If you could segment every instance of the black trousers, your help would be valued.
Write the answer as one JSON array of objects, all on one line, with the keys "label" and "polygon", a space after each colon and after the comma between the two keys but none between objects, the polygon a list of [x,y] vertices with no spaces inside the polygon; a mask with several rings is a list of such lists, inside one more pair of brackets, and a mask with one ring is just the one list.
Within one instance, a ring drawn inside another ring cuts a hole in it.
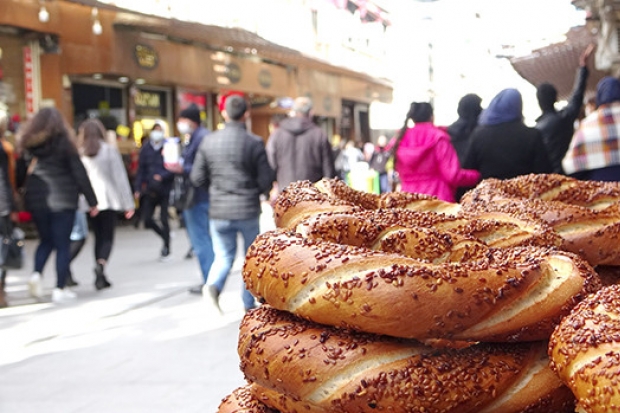
[{"label": "black trousers", "polygon": [[[141,216],[144,221],[145,227],[151,229],[159,235],[162,239],[165,247],[170,247],[170,233],[168,207],[169,207],[169,194],[161,195],[148,194],[143,197],[143,201],[141,207]],[[161,226],[154,220],[154,213],[157,206],[160,208],[160,218]]]},{"label": "black trousers", "polygon": [[91,226],[94,234],[95,240],[94,252],[96,261],[103,260],[107,262],[110,256],[113,245],[116,225],[117,223],[117,211],[109,210],[104,210],[99,212],[96,216],[91,218]]}]

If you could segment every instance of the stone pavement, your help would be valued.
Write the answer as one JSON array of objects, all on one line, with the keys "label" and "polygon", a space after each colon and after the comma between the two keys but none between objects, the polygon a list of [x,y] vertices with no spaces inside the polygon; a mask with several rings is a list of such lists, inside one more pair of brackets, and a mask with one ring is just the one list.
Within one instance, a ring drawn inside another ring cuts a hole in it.
[{"label": "stone pavement", "polygon": [[[80,284],[75,289],[79,299],[74,303],[56,306],[49,301],[55,279],[53,255],[45,268],[44,281],[47,295],[39,301],[28,297],[26,283],[31,271],[31,256],[37,241],[27,241],[27,267],[9,274],[7,288],[9,307],[0,310],[0,413],[50,413],[215,412],[222,398],[244,382],[236,351],[238,324],[244,312],[240,296],[242,256],[241,250],[220,300],[224,315],[213,315],[199,296],[188,294],[187,289],[200,281],[196,259],[183,259],[189,245],[185,231],[175,227],[172,245],[172,260],[164,263],[157,261],[161,243],[152,231],[130,227],[119,227],[107,274],[114,287],[99,292],[94,289],[92,236],[72,266],[74,277]],[[272,228],[271,211],[266,207],[261,223],[263,231]]]}]

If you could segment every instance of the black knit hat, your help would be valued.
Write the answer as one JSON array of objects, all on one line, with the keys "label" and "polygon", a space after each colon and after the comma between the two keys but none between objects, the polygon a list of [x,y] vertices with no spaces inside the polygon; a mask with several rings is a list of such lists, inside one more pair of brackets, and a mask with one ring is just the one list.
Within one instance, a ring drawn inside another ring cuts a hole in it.
[{"label": "black knit hat", "polygon": [[197,105],[196,105],[192,103],[186,108],[181,111],[179,115],[180,118],[185,118],[190,120],[196,123],[196,124],[200,124],[201,122],[200,111]]}]

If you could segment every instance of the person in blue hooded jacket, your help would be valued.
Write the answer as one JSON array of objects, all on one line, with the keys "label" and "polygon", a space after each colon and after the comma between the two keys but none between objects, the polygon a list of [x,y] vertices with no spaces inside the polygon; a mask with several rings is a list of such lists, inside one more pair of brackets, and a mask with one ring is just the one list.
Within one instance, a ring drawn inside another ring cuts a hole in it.
[{"label": "person in blue hooded jacket", "polygon": [[551,165],[539,130],[526,126],[523,121],[522,108],[522,97],[519,91],[515,89],[509,88],[503,90],[496,95],[485,110],[481,114],[477,125],[470,137],[470,146],[466,155],[463,167],[469,169],[477,169],[481,174],[481,179],[491,178],[508,179],[532,173],[551,173]]}]

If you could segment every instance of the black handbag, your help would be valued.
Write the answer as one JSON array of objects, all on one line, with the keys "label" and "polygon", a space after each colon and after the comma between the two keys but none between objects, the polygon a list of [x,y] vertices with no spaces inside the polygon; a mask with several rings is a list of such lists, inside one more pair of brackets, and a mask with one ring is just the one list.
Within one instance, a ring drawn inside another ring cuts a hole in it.
[{"label": "black handbag", "polygon": [[24,258],[24,252],[23,250],[25,242],[24,243],[25,236],[24,232],[19,228],[13,228],[9,236],[6,235],[0,236],[0,269],[6,270],[9,269],[22,269]]}]

